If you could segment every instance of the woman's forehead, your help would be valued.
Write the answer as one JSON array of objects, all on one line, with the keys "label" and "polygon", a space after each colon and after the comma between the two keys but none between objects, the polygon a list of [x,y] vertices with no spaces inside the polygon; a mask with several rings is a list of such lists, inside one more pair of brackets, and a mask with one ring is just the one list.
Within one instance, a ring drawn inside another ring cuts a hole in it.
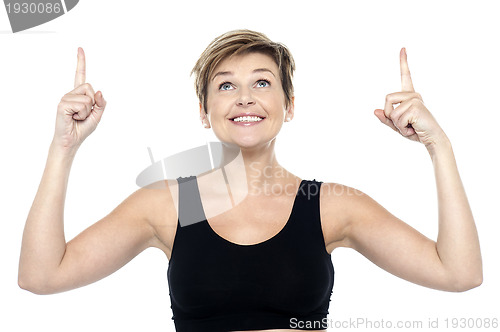
[{"label": "woman's forehead", "polygon": [[278,75],[278,66],[272,57],[266,54],[258,52],[252,52],[252,53],[233,55],[221,61],[212,72],[211,80],[220,75],[233,75],[237,72],[245,72],[268,71],[274,75]]}]

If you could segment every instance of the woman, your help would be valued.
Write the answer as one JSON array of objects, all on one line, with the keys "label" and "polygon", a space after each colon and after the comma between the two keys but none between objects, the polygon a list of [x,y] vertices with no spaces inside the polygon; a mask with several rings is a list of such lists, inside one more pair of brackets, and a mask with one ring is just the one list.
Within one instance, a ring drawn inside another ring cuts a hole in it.
[{"label": "woman", "polygon": [[[85,59],[83,50],[79,49],[74,90],[63,96],[58,108],[56,126],[43,177],[25,226],[19,268],[19,286],[37,294],[50,294],[70,290],[96,281],[114,272],[149,246],[163,250],[169,260],[168,280],[175,325],[178,331],[324,330],[333,282],[332,250],[339,247],[353,248],[384,269],[413,283],[446,291],[464,291],[482,284],[482,265],[478,238],[474,221],[458,172],[450,141],[423,103],[420,95],[414,91],[404,49],[400,53],[402,91],[388,94],[385,107],[374,111],[380,121],[405,137],[423,143],[433,162],[438,192],[439,214],[439,232],[437,241],[430,240],[391,214],[367,195],[344,185],[301,179],[278,164],[274,151],[275,139],[284,122],[293,120],[294,102],[292,78],[295,65],[291,54],[284,45],[272,42],[263,34],[248,30],[235,30],[219,36],[206,49],[193,69],[200,106],[200,121],[205,128],[211,128],[223,144],[223,159],[238,150],[244,160],[240,168],[230,161],[221,169],[201,175],[163,182],[169,190],[142,188],[132,194],[108,215],[66,243],[63,228],[63,211],[66,187],[72,161],[81,143],[96,127],[106,106],[102,92],[95,93],[91,85],[85,82]],[[202,211],[199,219],[189,224],[180,224],[180,220],[194,210]],[[228,207],[220,213],[206,213],[224,204]]]}]

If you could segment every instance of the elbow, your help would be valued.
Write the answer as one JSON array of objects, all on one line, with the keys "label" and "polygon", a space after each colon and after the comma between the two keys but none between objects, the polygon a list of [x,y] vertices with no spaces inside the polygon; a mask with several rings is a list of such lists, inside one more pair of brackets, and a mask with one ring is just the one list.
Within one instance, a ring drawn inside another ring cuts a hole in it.
[{"label": "elbow", "polygon": [[483,278],[482,271],[479,272],[481,273],[478,273],[465,278],[466,277],[459,278],[454,284],[452,291],[457,292],[464,292],[480,286],[483,282]]},{"label": "elbow", "polygon": [[29,283],[23,279],[18,279],[18,286],[22,289],[38,295],[41,295],[42,292],[39,290],[42,290],[38,287],[33,286],[35,285]]},{"label": "elbow", "polygon": [[36,294],[39,292],[35,291],[35,287],[34,287],[26,281],[24,279],[18,278],[18,285],[20,288]]},{"label": "elbow", "polygon": [[41,282],[37,282],[32,280],[31,281],[27,279],[20,276],[18,278],[18,286],[22,289],[26,290],[34,294],[39,295],[47,295],[55,293],[51,291],[50,290],[48,286]]}]

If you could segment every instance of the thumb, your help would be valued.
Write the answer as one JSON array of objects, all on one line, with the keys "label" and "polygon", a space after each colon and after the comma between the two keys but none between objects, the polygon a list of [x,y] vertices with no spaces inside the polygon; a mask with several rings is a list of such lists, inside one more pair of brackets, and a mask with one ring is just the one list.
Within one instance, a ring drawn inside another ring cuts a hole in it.
[{"label": "thumb", "polygon": [[398,132],[400,131],[395,127],[395,126],[392,121],[392,120],[386,117],[383,110],[381,109],[376,109],[374,112],[375,116],[384,124],[388,126],[394,130]]},{"label": "thumb", "polygon": [[106,106],[107,102],[103,97],[103,95],[101,91],[98,91],[95,95],[95,104],[93,108],[93,111],[95,111],[95,115],[97,118],[99,122]]},{"label": "thumb", "polygon": [[94,110],[96,110],[103,111],[106,106],[106,101],[103,97],[102,91],[98,91],[95,96],[95,101]]}]

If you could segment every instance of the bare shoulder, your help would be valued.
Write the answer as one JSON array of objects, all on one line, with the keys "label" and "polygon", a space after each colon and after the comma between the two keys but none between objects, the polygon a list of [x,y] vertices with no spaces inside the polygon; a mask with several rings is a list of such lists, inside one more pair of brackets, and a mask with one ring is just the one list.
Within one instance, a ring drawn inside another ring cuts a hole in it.
[{"label": "bare shoulder", "polygon": [[178,214],[177,210],[178,202],[178,182],[175,180],[164,180],[156,182],[138,190],[140,197],[142,208],[148,210],[148,221],[154,230],[156,236],[152,246],[158,248],[163,251],[169,259],[177,227]]},{"label": "bare shoulder", "polygon": [[366,234],[372,234],[377,230],[384,229],[390,231],[403,223],[371,197],[362,191],[345,185],[334,183],[324,183],[321,190],[321,207],[322,227],[324,228],[325,238],[329,240],[329,244],[333,249],[337,247],[343,247],[352,248],[359,251],[363,251],[363,248],[371,245],[368,239],[371,238]]},{"label": "bare shoulder", "polygon": [[173,203],[175,198],[175,184],[169,185],[168,181],[162,180],[147,187],[139,188],[131,194],[107,215],[83,231],[66,244],[65,252],[58,267],[49,278],[34,283],[31,287],[41,294],[51,294],[77,288],[92,283],[105,277],[116,271],[148,247],[158,247],[167,254],[169,249],[169,241],[173,235],[170,225],[176,221],[176,211]]},{"label": "bare shoulder", "polygon": [[348,234],[351,226],[352,214],[353,210],[362,210],[364,205],[362,196],[367,196],[361,191],[352,187],[337,183],[330,183],[326,182],[321,184],[320,195],[320,211],[321,221],[327,252],[331,253],[336,247],[350,247]]}]

